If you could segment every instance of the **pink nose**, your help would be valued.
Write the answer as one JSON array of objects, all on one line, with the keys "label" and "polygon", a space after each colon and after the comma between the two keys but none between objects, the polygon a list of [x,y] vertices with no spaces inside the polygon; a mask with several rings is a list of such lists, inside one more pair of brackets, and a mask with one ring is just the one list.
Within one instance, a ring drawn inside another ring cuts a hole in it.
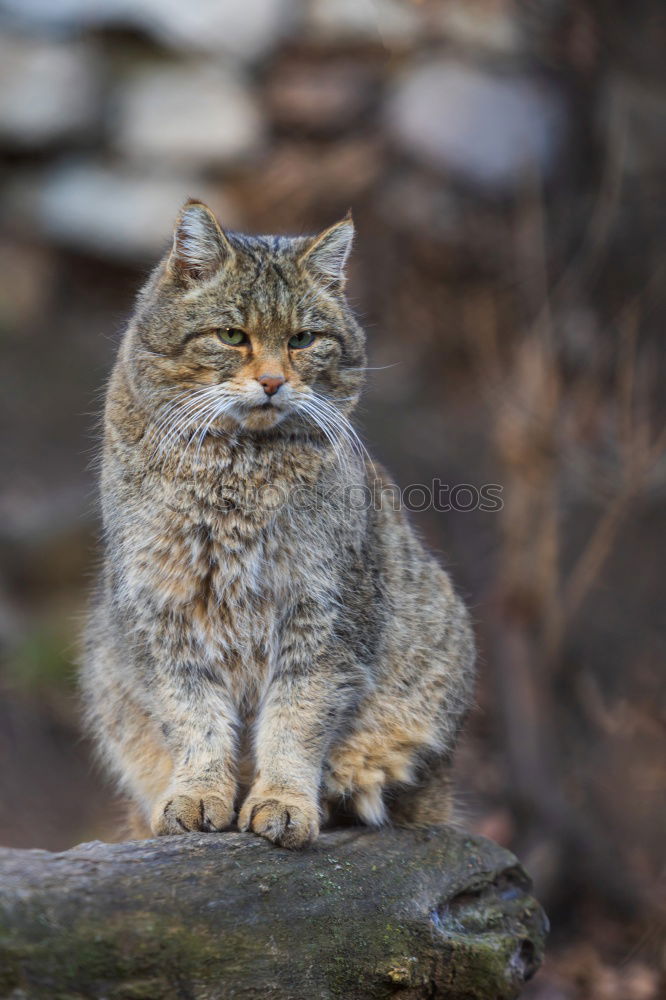
[{"label": "pink nose", "polygon": [[281,376],[263,375],[256,380],[262,385],[267,396],[273,396],[286,381],[285,377]]}]

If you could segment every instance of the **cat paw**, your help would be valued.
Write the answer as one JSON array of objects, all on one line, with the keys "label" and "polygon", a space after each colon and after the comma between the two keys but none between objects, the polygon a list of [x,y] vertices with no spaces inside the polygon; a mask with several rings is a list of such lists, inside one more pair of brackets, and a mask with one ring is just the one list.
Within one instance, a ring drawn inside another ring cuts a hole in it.
[{"label": "cat paw", "polygon": [[234,817],[233,807],[225,800],[215,795],[207,794],[198,797],[182,794],[175,794],[166,800],[159,803],[153,813],[151,824],[152,833],[156,836],[172,835],[195,831],[210,832],[228,829],[232,824]]},{"label": "cat paw", "polygon": [[317,805],[311,803],[305,798],[297,802],[292,799],[285,800],[251,795],[245,802],[239,815],[239,830],[251,831],[278,845],[291,849],[302,848],[313,842],[319,834],[319,819]]}]

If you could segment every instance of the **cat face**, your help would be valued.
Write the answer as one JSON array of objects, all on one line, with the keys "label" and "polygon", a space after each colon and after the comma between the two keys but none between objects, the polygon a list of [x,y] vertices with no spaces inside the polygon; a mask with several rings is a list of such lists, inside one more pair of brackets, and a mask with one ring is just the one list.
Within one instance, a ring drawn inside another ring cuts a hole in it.
[{"label": "cat face", "polygon": [[129,352],[135,389],[174,445],[180,439],[241,430],[262,433],[280,427],[293,433],[299,427],[317,427],[325,436],[334,433],[337,418],[341,421],[357,400],[363,379],[364,337],[344,298],[344,268],[353,237],[353,223],[348,217],[314,238],[252,237],[223,233],[208,207],[191,201],[184,207],[176,223],[172,249],[141,294]]}]

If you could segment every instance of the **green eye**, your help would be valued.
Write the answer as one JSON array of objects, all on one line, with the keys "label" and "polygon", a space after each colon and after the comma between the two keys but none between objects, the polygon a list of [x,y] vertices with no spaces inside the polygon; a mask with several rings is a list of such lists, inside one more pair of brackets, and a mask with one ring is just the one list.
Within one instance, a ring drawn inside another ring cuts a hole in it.
[{"label": "green eye", "polygon": [[222,342],[230,346],[239,346],[247,341],[247,336],[244,331],[236,328],[227,328],[218,330],[218,336]]},{"label": "green eye", "polygon": [[313,334],[307,330],[293,335],[289,338],[288,343],[289,348],[294,349],[300,349],[309,347],[314,342],[315,338]]}]

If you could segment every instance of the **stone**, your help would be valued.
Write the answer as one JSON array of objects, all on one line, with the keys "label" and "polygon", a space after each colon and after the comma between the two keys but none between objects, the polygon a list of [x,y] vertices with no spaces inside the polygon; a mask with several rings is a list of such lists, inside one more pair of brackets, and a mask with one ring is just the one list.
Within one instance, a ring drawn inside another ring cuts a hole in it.
[{"label": "stone", "polygon": [[551,175],[563,149],[568,128],[567,109],[559,90],[540,79],[524,74],[493,73],[446,58],[437,58],[408,71],[389,98],[386,117],[388,129],[397,145],[425,166],[438,168],[469,184],[493,194],[506,194],[531,177]]},{"label": "stone", "polygon": [[130,16],[135,17],[137,10],[144,8],[143,18],[147,29],[167,43],[182,49],[196,49],[217,54],[221,51],[243,59],[255,59],[268,53],[286,35],[290,34],[297,21],[298,7],[294,0],[203,0],[185,3],[180,0],[137,0],[126,4]]},{"label": "stone", "polygon": [[437,29],[449,40],[458,47],[483,50],[496,55],[515,55],[521,53],[524,42],[524,33],[521,29],[519,16],[522,8],[512,0],[449,0],[444,4],[433,5],[432,19]]},{"label": "stone", "polygon": [[207,62],[194,64],[181,63],[145,69],[122,84],[115,96],[111,127],[113,145],[120,154],[131,160],[190,167],[233,163],[251,156],[261,147],[264,131],[262,114],[249,87],[240,75],[222,65]]},{"label": "stone", "polygon": [[31,150],[84,135],[94,122],[98,109],[98,90],[93,51],[83,43],[71,42],[42,41],[5,34],[0,34],[0,137],[4,145]]},{"label": "stone", "polygon": [[345,58],[326,61],[305,58],[300,60],[289,60],[277,65],[269,77],[265,97],[272,121],[280,127],[302,129],[313,134],[328,133],[350,127],[369,111],[378,89],[377,72],[355,59]]},{"label": "stone", "polygon": [[342,217],[350,206],[365,198],[381,174],[383,149],[375,137],[354,137],[327,144],[315,142],[284,142],[273,147],[271,156],[264,159],[255,170],[247,172],[235,187],[235,192],[253,229],[266,232],[306,232],[317,226],[322,228]]},{"label": "stone", "polygon": [[0,0],[0,13],[20,24],[35,25],[55,31],[75,31],[88,27],[96,28],[118,26],[139,29],[162,43],[177,49],[216,53],[225,52],[244,59],[255,59],[267,53],[291,30],[297,18],[298,8],[295,0],[214,0],[190,0],[186,4],[176,0],[55,0]]},{"label": "stone", "polygon": [[150,175],[84,162],[55,167],[38,188],[35,223],[52,239],[81,251],[91,252],[99,256],[131,261],[154,259],[167,245],[175,217],[182,203],[191,196],[208,201],[226,225],[235,225],[235,213],[227,198],[218,191],[212,191],[195,177],[184,175]]},{"label": "stone", "polygon": [[0,14],[3,20],[29,26],[37,26],[59,30],[70,28],[77,22],[81,22],[84,17],[93,21],[101,16],[103,10],[109,11],[118,6],[118,0],[59,0],[56,4],[49,0],[0,0]]},{"label": "stone", "polygon": [[329,41],[372,41],[391,46],[402,47],[414,42],[421,34],[424,28],[424,20],[417,6],[399,0],[316,0],[310,0],[306,24],[313,35]]}]

